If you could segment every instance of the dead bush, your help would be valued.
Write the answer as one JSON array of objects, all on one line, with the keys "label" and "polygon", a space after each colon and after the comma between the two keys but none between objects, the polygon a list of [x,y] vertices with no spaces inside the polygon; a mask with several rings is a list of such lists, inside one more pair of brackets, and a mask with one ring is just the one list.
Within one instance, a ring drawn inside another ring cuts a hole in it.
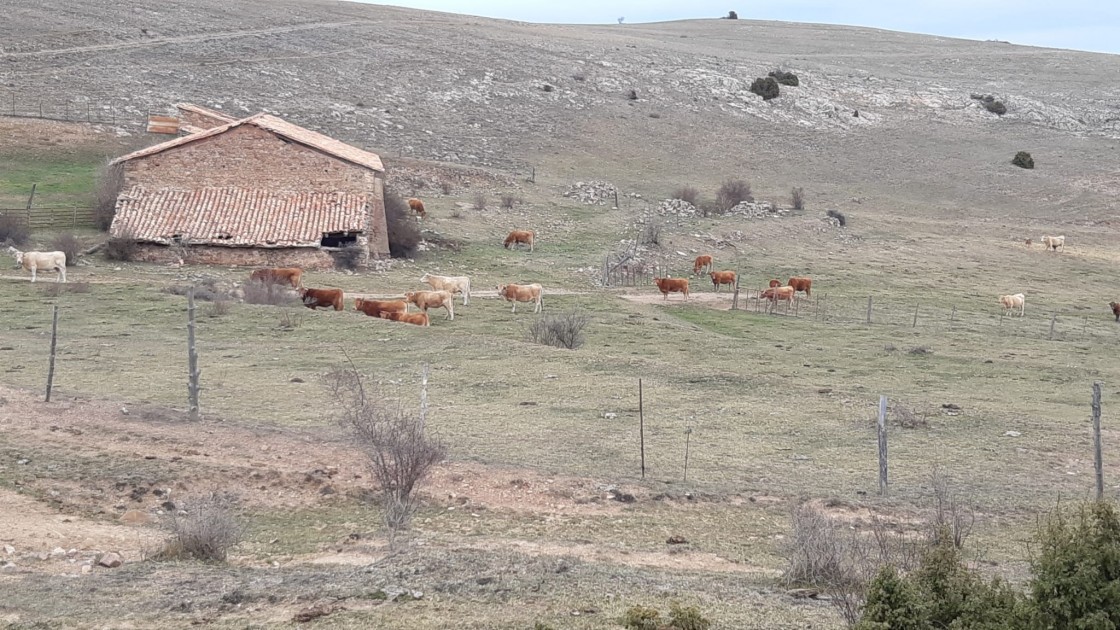
[{"label": "dead bush", "polygon": [[50,243],[50,247],[52,251],[61,251],[66,255],[66,267],[76,266],[79,254],[83,249],[82,244],[74,234],[70,233],[62,233],[55,236]]},{"label": "dead bush", "polygon": [[951,479],[936,466],[931,473],[930,482],[935,501],[935,510],[933,519],[928,525],[928,535],[933,545],[938,544],[938,536],[945,532],[950,536],[955,547],[959,549],[963,548],[964,543],[971,533],[975,522],[975,511],[958,497]]},{"label": "dead bush", "polygon": [[804,195],[802,187],[794,187],[791,192],[791,205],[794,210],[804,210]]},{"label": "dead bush", "polygon": [[585,341],[584,330],[591,320],[590,316],[577,310],[572,310],[568,312],[544,314],[540,315],[528,329],[528,338],[535,343],[573,350],[579,348]]},{"label": "dead bush", "polygon": [[303,320],[304,312],[302,309],[298,310],[289,308],[282,310],[278,324],[278,328],[285,330],[294,330],[301,327]]},{"label": "dead bush", "polygon": [[686,185],[678,188],[672,192],[672,198],[685,201],[694,206],[698,206],[699,197],[699,193],[698,189],[692,186]]},{"label": "dead bush", "polygon": [[241,541],[244,531],[236,515],[236,498],[228,494],[210,493],[203,496],[183,501],[169,517],[168,523],[172,536],[154,558],[158,560],[172,560],[184,558],[191,558],[208,561],[225,561],[229,551]]},{"label": "dead bush", "polygon": [[830,209],[826,212],[827,216],[831,218],[836,219],[840,227],[845,227],[846,223],[846,218],[844,214],[838,211]]},{"label": "dead bush", "polygon": [[751,193],[751,186],[748,182],[738,179],[730,179],[723,182],[717,191],[716,198],[716,205],[725,212],[730,210],[742,202],[750,202],[754,199]]},{"label": "dead bush", "polygon": [[214,318],[225,316],[232,312],[232,300],[221,298],[209,302],[205,310],[205,314],[209,317]]},{"label": "dead bush", "polygon": [[653,245],[660,246],[663,228],[663,224],[658,220],[650,218],[641,227],[639,238],[639,244],[644,245]]},{"label": "dead bush", "polygon": [[422,238],[420,230],[413,216],[413,212],[403,198],[391,190],[386,189],[384,193],[385,209],[390,255],[395,258],[406,258],[414,255]]},{"label": "dead bush", "polygon": [[119,163],[113,164],[107,160],[99,170],[95,187],[95,194],[93,210],[93,217],[96,227],[102,231],[108,231],[115,215],[115,207],[119,196],[125,182],[123,165]]},{"label": "dead bush", "polygon": [[268,282],[250,281],[242,286],[244,303],[251,304],[281,306],[293,306],[301,303],[298,293],[291,286]]},{"label": "dead bush", "polygon": [[105,257],[110,261],[129,262],[134,261],[139,254],[140,249],[138,240],[131,234],[124,233],[117,236],[111,237],[107,240],[103,249]]},{"label": "dead bush", "polygon": [[362,246],[356,243],[352,243],[339,249],[331,254],[336,266],[341,269],[352,270],[360,269],[366,257],[367,253]]},{"label": "dead bush", "polygon": [[477,191],[472,197],[472,205],[473,209],[481,211],[487,209],[488,201],[486,195],[481,191]]},{"label": "dead bush", "polygon": [[24,220],[14,215],[9,214],[0,216],[0,244],[6,243],[10,243],[16,246],[24,246],[29,242],[30,236],[30,230]]},{"label": "dead bush", "polygon": [[324,377],[324,381],[338,405],[337,421],[350,435],[354,445],[366,454],[373,477],[377,482],[382,495],[385,525],[392,532],[407,528],[415,508],[415,491],[428,475],[434,466],[446,457],[446,446],[428,431],[422,418],[406,410],[400,400],[391,399],[382,393],[374,380],[362,376],[352,367],[335,369]]},{"label": "dead bush", "polygon": [[504,209],[513,209],[518,201],[514,195],[510,194],[503,194],[500,198],[500,207]]},{"label": "dead bush", "polygon": [[890,406],[889,413],[889,418],[890,422],[899,427],[905,429],[928,428],[929,424],[925,418],[916,414],[909,407],[896,403]]}]

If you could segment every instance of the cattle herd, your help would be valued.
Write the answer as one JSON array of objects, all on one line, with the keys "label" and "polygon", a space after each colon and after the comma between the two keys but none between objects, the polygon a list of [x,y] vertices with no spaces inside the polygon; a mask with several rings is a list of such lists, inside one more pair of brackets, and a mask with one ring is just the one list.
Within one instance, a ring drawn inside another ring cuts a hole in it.
[{"label": "cattle herd", "polygon": [[[402,298],[390,300],[355,299],[355,309],[373,317],[424,326],[430,325],[428,310],[434,308],[446,309],[446,319],[454,320],[454,295],[461,295],[464,307],[470,303],[471,283],[468,276],[442,276],[426,273],[419,279],[430,286],[431,290],[406,292]],[[303,270],[298,268],[265,268],[254,270],[250,275],[250,281],[263,284],[288,285],[297,291],[303,304],[312,309],[323,308],[344,311],[343,293],[341,289],[305,288],[302,283]],[[31,273],[31,282],[35,282],[39,270],[58,272],[57,282],[66,282],[66,255],[62,252],[24,252],[8,246],[9,253],[15,258],[16,266]],[[779,279],[770,279],[768,288],[759,294],[759,298],[775,304],[784,301],[791,305],[799,292],[811,297],[812,280],[807,277],[790,277],[784,286]],[[498,286],[498,296],[513,304],[511,311],[515,314],[518,302],[534,303],[534,313],[541,313],[543,289],[539,283],[523,284],[503,284]],[[715,271],[713,256],[705,254],[695,257],[693,271],[696,276],[707,270],[716,294],[725,285],[733,289],[738,283],[737,273],[731,270]],[[669,293],[681,293],[686,301],[690,295],[688,278],[656,277],[654,283],[667,301]],[[1025,294],[1019,293],[998,296],[1003,315],[1025,315]],[[528,230],[511,230],[502,244],[506,248],[528,245],[530,253],[534,250],[535,233]],[[1048,252],[1064,251],[1065,236],[1042,236],[1040,240]],[[421,219],[427,216],[421,199],[412,198],[407,201],[410,209]],[[1108,302],[1116,321],[1120,323],[1120,302]],[[409,313],[410,303],[420,310],[416,313]],[[1033,241],[1027,238],[1024,243],[1029,247]]]}]

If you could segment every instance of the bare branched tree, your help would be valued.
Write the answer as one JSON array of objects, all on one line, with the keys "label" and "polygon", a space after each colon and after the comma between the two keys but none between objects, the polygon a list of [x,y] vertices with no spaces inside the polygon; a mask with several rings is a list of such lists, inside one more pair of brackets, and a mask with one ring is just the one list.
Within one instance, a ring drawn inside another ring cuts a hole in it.
[{"label": "bare branched tree", "polygon": [[121,191],[125,183],[123,165],[119,163],[113,163],[107,160],[99,170],[95,189],[94,212],[94,221],[98,229],[102,231],[108,231],[115,215],[116,204]]},{"label": "bare branched tree", "polygon": [[401,401],[385,397],[374,381],[362,376],[351,363],[349,367],[337,369],[327,374],[323,379],[339,405],[338,422],[352,437],[355,443],[368,457],[371,471],[382,492],[385,525],[392,532],[407,529],[415,508],[415,490],[428,475],[434,466],[446,458],[446,447],[439,439],[431,435],[420,418],[404,408]]},{"label": "bare branched tree", "polygon": [[180,504],[180,511],[172,511],[167,524],[173,536],[156,555],[156,559],[172,560],[187,557],[212,561],[225,561],[230,549],[240,542],[244,534],[244,529],[236,515],[237,498],[231,495],[213,492],[204,495],[187,499]]},{"label": "bare branched tree", "polygon": [[951,479],[936,466],[931,474],[930,482],[935,496],[935,511],[930,531],[932,542],[936,544],[936,538],[940,532],[948,532],[952,537],[954,546],[959,549],[963,547],[965,541],[971,533],[975,522],[975,513],[973,509],[962,502],[953,489]]}]

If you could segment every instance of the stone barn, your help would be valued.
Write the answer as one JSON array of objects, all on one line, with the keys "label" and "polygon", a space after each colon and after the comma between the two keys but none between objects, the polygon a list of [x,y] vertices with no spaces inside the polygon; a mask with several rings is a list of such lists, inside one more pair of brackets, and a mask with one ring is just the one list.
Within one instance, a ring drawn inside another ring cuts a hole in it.
[{"label": "stone barn", "polygon": [[224,115],[207,109],[191,124],[208,128],[119,157],[111,163],[121,165],[124,179],[110,231],[111,236],[135,238],[139,244],[138,261],[173,262],[181,258],[188,263],[258,266],[298,266],[311,269],[334,267],[334,254],[347,247],[358,247],[361,263],[390,255],[383,198],[384,169],[379,156],[264,113],[216,125]]}]

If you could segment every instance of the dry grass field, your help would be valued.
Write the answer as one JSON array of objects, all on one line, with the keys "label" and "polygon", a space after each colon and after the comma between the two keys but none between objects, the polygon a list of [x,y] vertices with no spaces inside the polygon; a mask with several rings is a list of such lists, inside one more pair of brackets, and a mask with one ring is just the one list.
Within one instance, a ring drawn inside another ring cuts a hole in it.
[{"label": "dry grass field", "polygon": [[[0,619],[13,627],[298,626],[292,616],[313,606],[329,612],[313,625],[342,628],[614,628],[629,605],[695,604],[720,628],[840,628],[843,622],[826,601],[794,599],[780,582],[792,506],[813,499],[840,520],[882,515],[904,529],[919,527],[932,508],[931,472],[944,471],[978,515],[970,545],[985,571],[1023,581],[1036,514],[1092,493],[1093,470],[1088,403],[1092,381],[1104,382],[1106,493],[1120,489],[1113,410],[1120,390],[1119,329],[1105,303],[1120,298],[1120,213],[1113,86],[1090,79],[1117,71],[1116,57],[821,26],[715,21],[608,27],[538,26],[341,3],[281,2],[265,16],[239,5],[187,13],[187,4],[129,2],[130,12],[83,2],[48,7],[20,0],[1,28],[0,83],[23,95],[49,69],[48,93],[95,94],[141,111],[181,100],[270,110],[385,154],[391,186],[426,197],[428,240],[455,239],[458,249],[431,248],[382,272],[308,272],[305,284],[345,289],[347,312],[236,303],[225,313],[199,303],[203,422],[186,423],[185,299],[168,288],[246,279],[245,269],[139,265],[88,257],[69,271],[71,289],[57,289],[49,273],[33,284],[6,259],[0,277],[0,556]],[[391,541],[384,535],[361,454],[336,428],[322,377],[348,360],[411,405],[418,404],[421,364],[430,365],[431,426],[451,449],[427,487],[412,531]],[[792,315],[728,309],[732,298],[695,278],[692,300],[662,299],[653,286],[603,287],[598,281],[604,257],[638,234],[637,222],[679,185],[692,184],[709,200],[721,180],[749,179],[756,197],[788,208],[790,187],[805,187],[806,209],[771,217],[664,218],[662,240],[642,257],[685,276],[698,252],[740,272],[746,296],[773,277],[812,276],[814,294]],[[154,140],[105,128],[0,118],[0,198],[17,203],[28,181],[54,181],[44,202],[81,202],[102,158]],[[248,532],[227,564],[154,561],[163,504],[217,488],[239,496]],[[372,319],[351,310],[353,295],[391,295],[414,289],[424,271],[471,275],[477,297],[450,322],[437,313],[426,330]],[[526,332],[536,316],[492,297],[499,282],[542,282],[545,313],[578,309],[592,316],[585,346],[573,351],[532,344]],[[878,498],[874,419],[880,394],[918,426],[890,428],[891,494]],[[740,85],[780,65],[800,73],[803,84],[765,105]],[[618,185],[621,205],[586,205],[562,193],[590,179]],[[54,305],[60,312],[55,401],[41,403]],[[538,231],[535,252],[504,250],[500,240],[513,227]],[[1026,317],[1000,318],[998,294],[1026,293]],[[1002,119],[977,107],[969,92],[994,93],[1009,105]],[[638,379],[642,379],[647,475],[639,478]],[[121,568],[81,570],[86,561],[107,550],[125,556]],[[1067,251],[1047,254],[1036,241],[1050,233],[1067,235]],[[398,587],[424,593],[418,601],[382,601],[383,592]],[[1011,155],[1025,148],[1039,164],[1032,172],[1010,166]],[[129,509],[150,515],[151,523],[121,522]],[[844,229],[825,220],[826,208],[846,214]],[[502,193],[521,200],[512,210],[498,207]],[[634,496],[633,503],[612,500],[612,487]],[[449,195],[437,191],[444,178],[458,182]],[[360,35],[360,54],[345,46]]]}]

